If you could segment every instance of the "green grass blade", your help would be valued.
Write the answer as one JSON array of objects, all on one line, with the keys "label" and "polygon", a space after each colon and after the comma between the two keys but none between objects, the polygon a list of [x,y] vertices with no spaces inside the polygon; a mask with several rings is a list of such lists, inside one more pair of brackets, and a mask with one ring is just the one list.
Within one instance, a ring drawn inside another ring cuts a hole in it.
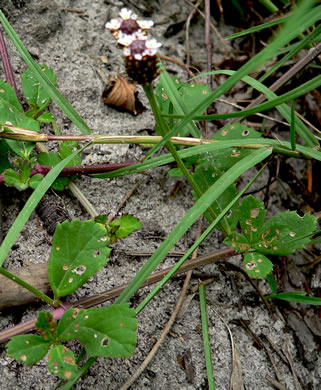
[{"label": "green grass blade", "polygon": [[269,76],[275,72],[284,64],[291,58],[294,56],[305,47],[309,45],[317,38],[320,37],[321,29],[321,25],[317,27],[309,34],[303,39],[295,45],[292,46],[287,54],[270,69],[266,72],[264,74],[258,81],[262,82],[268,78]]},{"label": "green grass blade", "polygon": [[33,72],[35,76],[39,82],[46,90],[51,97],[67,116],[79,129],[83,134],[90,134],[91,130],[78,113],[74,108],[68,101],[57,89],[51,82],[47,76],[42,71],[40,66],[35,62],[10,24],[0,9],[0,20],[9,37],[17,49],[21,56],[28,66]]},{"label": "green grass blade", "polygon": [[218,179],[215,184],[206,191],[203,195],[185,215],[169,235],[137,274],[118,298],[115,303],[120,303],[128,301],[131,297],[143,283],[151,272],[156,268],[175,244],[191,226],[210,206],[226,189],[230,185],[242,174],[248,169],[264,159],[272,153],[271,149],[262,148],[255,151],[237,163]]},{"label": "green grass blade", "polygon": [[294,102],[293,100],[291,104],[290,119],[290,138],[291,146],[292,150],[296,150],[296,139],[295,120],[295,113],[294,106]]},{"label": "green grass blade", "polygon": [[[181,96],[178,91],[173,81],[170,77],[164,66],[159,59],[159,68],[162,72],[160,76],[161,81],[164,87],[165,92],[171,102],[172,102],[173,106],[177,113],[184,115],[188,114],[188,111],[183,101]],[[189,133],[195,138],[199,138],[200,134],[199,130],[193,122],[187,123],[186,129],[181,135],[184,136]]]},{"label": "green grass blade", "polygon": [[279,299],[291,302],[301,303],[305,304],[316,305],[321,305],[321,298],[306,296],[306,291],[301,291],[303,292],[283,292],[276,294],[272,294],[268,296],[266,296],[266,299]]},{"label": "green grass blade", "polygon": [[[181,158],[185,158],[209,152],[227,149],[228,148],[249,145],[253,148],[256,146],[258,148],[264,146],[271,146],[275,149],[273,151],[296,157],[301,157],[296,153],[297,152],[303,153],[306,157],[321,161],[321,151],[300,145],[296,145],[296,151],[291,153],[291,143],[284,141],[280,142],[280,141],[268,139],[254,138],[256,139],[220,141],[213,143],[190,147],[190,148],[182,150],[178,152]],[[96,175],[92,175],[92,177],[99,178],[113,178],[131,174],[135,174],[173,162],[175,160],[169,153],[161,156],[148,160],[143,163],[138,163],[134,165],[114,171],[103,174]]]},{"label": "green grass blade", "polygon": [[201,313],[202,329],[203,341],[205,357],[206,366],[208,382],[208,386],[209,390],[214,390],[215,386],[213,372],[213,366],[211,354],[211,350],[208,329],[208,321],[206,301],[206,297],[205,286],[202,284],[200,284],[199,289],[200,307]]},{"label": "green grass blade", "polygon": [[1,245],[0,250],[0,266],[1,266],[9,253],[18,236],[35,208],[43,196],[52,184],[64,167],[78,154],[82,152],[84,148],[83,148],[76,151],[72,154],[63,160],[52,169],[44,178],[31,195],[15,220],[6,236]]},{"label": "green grass blade", "polygon": [[243,36],[260,31],[267,28],[270,28],[276,25],[281,24],[289,20],[289,15],[286,16],[269,22],[268,22],[255,26],[228,36],[223,39],[227,40],[234,39]]},{"label": "green grass blade", "polygon": [[[252,87],[265,94],[270,101],[254,107],[250,109],[231,114],[209,115],[206,117],[211,120],[218,119],[227,119],[233,117],[239,117],[251,115],[266,109],[274,108],[276,102],[278,105],[275,107],[286,120],[291,124],[291,116],[289,107],[284,103],[280,104],[280,100],[288,101],[291,100],[291,92],[298,94],[300,94],[304,89],[306,94],[306,88],[315,89],[317,86],[313,83],[317,77],[317,81],[320,85],[321,79],[320,75],[309,81],[309,86],[307,87],[306,83],[286,94],[278,96],[267,87],[260,82],[249,76],[244,76],[241,81],[248,83]],[[296,128],[297,132],[308,145],[313,146],[318,145],[318,142],[313,136],[304,123],[297,117],[295,117]],[[208,73],[213,75],[220,74],[233,75],[236,71],[224,70],[219,70]],[[198,116],[193,119],[204,120],[206,116]],[[201,76],[207,75],[206,73]],[[197,79],[200,76],[196,76]]]},{"label": "green grass blade", "polygon": [[170,133],[167,134],[160,143],[153,148],[152,153],[149,154],[149,157],[160,148],[165,145],[169,138],[182,130],[190,121],[194,119],[198,112],[204,112],[209,105],[216,99],[226,92],[251,71],[258,68],[263,62],[272,56],[276,55],[278,50],[293,39],[297,37],[297,35],[318,21],[321,17],[321,6],[315,7],[312,17],[311,15],[306,16],[308,9],[315,4],[315,0],[304,0],[297,9],[297,12],[292,15],[282,31],[275,40],[254,57],[245,64],[213,92],[207,95],[187,116],[174,126]]},{"label": "green grass blade", "polygon": [[194,251],[206,238],[226,214],[240,198],[244,194],[266,167],[266,163],[257,173],[251,180],[223,210],[187,251],[183,257],[178,261],[164,277],[152,290],[144,299],[139,305],[136,309],[136,316],[143,309],[164,286],[170,279],[179,269],[186,260],[191,256]]}]

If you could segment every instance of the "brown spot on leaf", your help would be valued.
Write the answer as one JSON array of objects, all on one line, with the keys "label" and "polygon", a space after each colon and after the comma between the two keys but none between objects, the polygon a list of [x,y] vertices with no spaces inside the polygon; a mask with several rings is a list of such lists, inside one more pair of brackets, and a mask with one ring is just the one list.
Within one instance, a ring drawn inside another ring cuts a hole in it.
[{"label": "brown spot on leaf", "polygon": [[75,365],[75,363],[72,356],[64,356],[63,359],[65,362],[71,365]]}]

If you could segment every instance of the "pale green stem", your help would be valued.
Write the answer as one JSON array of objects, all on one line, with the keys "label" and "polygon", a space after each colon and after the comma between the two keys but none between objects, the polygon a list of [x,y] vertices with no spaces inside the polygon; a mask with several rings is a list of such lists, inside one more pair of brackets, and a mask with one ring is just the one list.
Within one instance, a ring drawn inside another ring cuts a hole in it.
[{"label": "pale green stem", "polygon": [[12,273],[2,267],[0,267],[0,273],[9,279],[18,284],[29,291],[40,299],[44,301],[50,305],[55,308],[55,307],[59,306],[57,302],[49,297],[41,291],[31,285],[18,277]]},{"label": "pale green stem", "polygon": [[215,388],[213,373],[213,368],[210,345],[208,329],[208,320],[206,302],[205,286],[202,284],[200,284],[199,289],[200,306],[201,310],[202,328],[203,340],[205,357],[207,374],[208,382],[208,386],[209,390],[214,390]]},{"label": "pale green stem", "polygon": [[[151,85],[144,86],[144,90],[148,98],[154,114],[156,122],[159,126],[160,131],[163,138],[170,130],[168,124],[162,116],[156,100],[153,88]],[[197,198],[200,198],[203,194],[198,185],[195,181],[187,168],[177,152],[176,148],[170,140],[166,145],[176,162],[178,166],[193,189]],[[221,227],[225,236],[228,236],[232,231],[227,230],[223,224]],[[211,206],[208,210],[214,220],[216,215]]]}]

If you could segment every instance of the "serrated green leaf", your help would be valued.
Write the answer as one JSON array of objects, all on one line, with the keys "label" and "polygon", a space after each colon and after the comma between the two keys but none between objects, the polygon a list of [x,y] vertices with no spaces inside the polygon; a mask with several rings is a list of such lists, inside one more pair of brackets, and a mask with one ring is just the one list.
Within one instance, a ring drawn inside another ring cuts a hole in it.
[{"label": "serrated green leaf", "polygon": [[28,188],[28,182],[23,182],[20,176],[15,170],[11,169],[8,169],[3,173],[5,184],[9,186],[14,187],[19,190],[22,191]]},{"label": "serrated green leaf", "polygon": [[[6,123],[10,124],[24,128],[40,132],[40,127],[39,123],[31,118],[29,118],[22,112],[14,106],[0,96],[0,123],[5,124]],[[4,140],[12,151],[18,155],[22,157],[28,157],[36,144],[29,142],[22,142],[14,140],[8,139]]]},{"label": "serrated green leaf", "polygon": [[105,225],[107,221],[108,217],[108,215],[99,215],[94,218],[94,222],[99,223],[103,225]]},{"label": "serrated green leaf", "polygon": [[46,341],[41,337],[36,335],[19,335],[13,337],[7,345],[8,350],[7,353],[9,356],[13,357],[17,360],[22,361],[24,364],[31,365],[37,362],[43,358],[47,353],[49,349],[51,344]]},{"label": "serrated green leaf", "polygon": [[[75,151],[80,148],[77,142],[73,141],[64,141],[60,146],[59,151],[59,155],[62,160],[67,157],[69,156]],[[77,165],[81,165],[81,157],[82,156],[78,155],[67,165],[70,166]]]},{"label": "serrated green leaf", "polygon": [[[36,114],[44,110],[48,105],[51,99],[50,95],[48,93],[42,86],[38,80],[35,76],[34,72],[29,68],[22,74],[22,85],[24,90],[24,94],[29,105],[33,112]],[[52,69],[51,69],[46,65],[41,65],[41,69],[44,74],[48,77],[52,84],[56,86],[56,77]]]},{"label": "serrated green leaf", "polygon": [[228,246],[232,247],[235,250],[240,253],[244,252],[250,249],[250,245],[246,237],[241,234],[234,232],[232,234],[225,238],[224,243]]},{"label": "serrated green leaf", "polygon": [[56,179],[52,185],[51,188],[57,191],[63,191],[68,188],[69,182],[69,178],[67,177],[60,177]]},{"label": "serrated green leaf", "polygon": [[140,229],[142,227],[142,223],[139,220],[139,219],[130,215],[122,215],[121,217],[114,220],[108,225],[111,227],[118,227],[116,231],[115,232],[116,238],[119,239],[126,237],[135,231]]},{"label": "serrated green leaf", "polygon": [[[193,177],[203,194],[218,180],[222,173],[217,168],[211,161],[198,166],[194,172]],[[231,200],[237,196],[237,192],[235,184],[230,185],[224,192],[211,206],[212,210],[214,211],[215,215],[219,215],[224,208],[231,202]],[[239,206],[237,202],[232,208],[228,214],[224,217],[218,226],[219,229],[228,234],[235,230],[238,220],[238,208]],[[207,219],[210,223],[214,220],[214,216],[207,210],[204,214]]]},{"label": "serrated green leaf", "polygon": [[52,113],[48,112],[45,112],[43,113],[36,119],[40,122],[46,123],[50,123],[55,119]]},{"label": "serrated green leaf", "polygon": [[29,187],[33,189],[34,191],[37,187],[41,182],[43,178],[42,174],[41,173],[37,173],[37,174],[31,177],[29,181]]},{"label": "serrated green leaf", "polygon": [[[216,151],[211,153],[206,153],[200,156],[199,164],[206,162],[212,162],[213,166],[217,167],[218,170],[224,171],[232,167],[235,163],[239,161],[245,157],[252,152],[248,149],[236,148],[229,148],[220,151]],[[261,134],[244,124],[238,123],[232,123],[234,124],[229,124],[220,129],[216,135],[212,139],[217,141],[236,140],[253,139],[260,138]]]},{"label": "serrated green leaf", "polygon": [[[206,95],[210,92],[210,91],[207,84],[200,83],[196,84],[191,84],[183,83],[183,84],[179,90],[180,93],[182,97],[183,102],[188,110],[189,111],[191,111],[195,106],[195,101],[199,101],[200,100]],[[198,112],[201,116],[202,112],[202,111]]]},{"label": "serrated green leaf", "polygon": [[263,225],[266,214],[263,202],[261,202],[256,198],[249,196],[244,198],[240,206],[239,211],[239,217],[240,225],[244,234],[248,240],[250,244],[257,242],[259,238],[261,229]]},{"label": "serrated green leaf", "polygon": [[254,252],[250,252],[252,253],[247,253],[244,255],[244,259],[243,263],[244,263],[245,270],[248,274],[250,276],[254,278],[258,278],[262,279],[268,275],[272,270],[273,269],[273,265],[269,259],[260,253]]},{"label": "serrated green leaf", "polygon": [[61,159],[58,154],[58,153],[51,152],[47,153],[43,152],[37,155],[37,159],[38,163],[47,166],[52,166],[50,167],[57,165],[61,160]]},{"label": "serrated green leaf", "polygon": [[76,374],[78,370],[76,363],[74,354],[71,350],[66,347],[62,345],[58,345],[53,347],[48,356],[48,368],[50,372],[54,375],[58,376],[65,380],[73,379]]},{"label": "serrated green leaf", "polygon": [[60,340],[66,340],[78,339],[85,349],[88,356],[119,357],[128,357],[132,355],[137,341],[136,337],[137,321],[135,317],[135,311],[129,307],[128,303],[122,304],[114,304],[108,307],[87,309],[78,309],[72,308],[66,311],[60,321],[58,327],[58,336]]},{"label": "serrated green leaf", "polygon": [[53,239],[51,252],[48,265],[49,281],[56,297],[66,296],[81,286],[93,275],[108,262],[110,251],[108,247],[109,241],[106,235],[106,230],[103,225],[98,224],[91,220],[87,221],[74,220],[71,222],[65,221],[61,224],[58,223]]},{"label": "serrated green leaf", "polygon": [[171,177],[184,177],[184,175],[180,169],[181,168],[173,168],[168,171],[168,175]]},{"label": "serrated green leaf", "polygon": [[7,101],[10,105],[15,107],[18,111],[23,112],[23,110],[17,97],[14,89],[11,85],[7,83],[2,80],[0,80],[0,96],[3,100]]},{"label": "serrated green leaf", "polygon": [[257,251],[267,254],[286,255],[292,254],[296,249],[303,249],[306,245],[310,244],[310,240],[309,236],[315,231],[317,221],[315,217],[308,213],[301,217],[294,211],[288,211],[276,214],[264,223],[259,235],[259,240],[255,247]]},{"label": "serrated green leaf", "polygon": [[37,318],[36,327],[40,336],[42,337],[42,339],[48,342],[52,343],[56,340],[57,332],[57,321],[53,319],[53,317],[51,313],[47,312],[39,312]]}]

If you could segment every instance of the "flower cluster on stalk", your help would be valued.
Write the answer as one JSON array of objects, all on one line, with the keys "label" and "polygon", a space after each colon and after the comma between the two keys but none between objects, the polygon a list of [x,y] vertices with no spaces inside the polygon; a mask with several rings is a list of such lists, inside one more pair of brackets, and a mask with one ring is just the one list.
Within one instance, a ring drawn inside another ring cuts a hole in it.
[{"label": "flower cluster on stalk", "polygon": [[135,81],[140,84],[146,85],[151,83],[158,76],[157,61],[157,49],[162,45],[154,39],[148,39],[147,30],[153,26],[154,22],[139,19],[132,11],[124,8],[119,13],[120,17],[113,19],[109,22],[106,23],[105,27],[110,30],[116,39],[118,44],[123,48],[123,52],[127,74]]}]

